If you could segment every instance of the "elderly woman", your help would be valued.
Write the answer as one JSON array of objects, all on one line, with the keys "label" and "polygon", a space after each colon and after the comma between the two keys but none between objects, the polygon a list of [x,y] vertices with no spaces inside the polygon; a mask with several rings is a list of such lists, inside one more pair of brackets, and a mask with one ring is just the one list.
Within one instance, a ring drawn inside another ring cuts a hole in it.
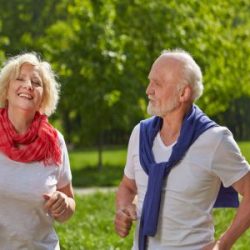
[{"label": "elderly woman", "polygon": [[40,60],[36,53],[27,53],[10,58],[0,72],[0,188],[0,250],[29,249],[44,250],[60,249],[58,239],[53,227],[53,219],[63,222],[70,218],[74,212],[75,206],[71,181],[71,174],[67,150],[63,137],[58,131],[49,124],[47,117],[54,112],[58,101],[59,86],[49,64]]}]

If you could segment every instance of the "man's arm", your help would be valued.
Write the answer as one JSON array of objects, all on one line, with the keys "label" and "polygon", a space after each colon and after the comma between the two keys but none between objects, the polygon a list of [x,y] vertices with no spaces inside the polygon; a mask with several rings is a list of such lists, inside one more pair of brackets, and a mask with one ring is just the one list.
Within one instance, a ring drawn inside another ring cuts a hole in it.
[{"label": "man's arm", "polygon": [[231,249],[233,245],[237,240],[250,226],[250,172],[240,179],[240,180],[233,184],[234,189],[239,193],[242,195],[242,199],[240,203],[240,205],[234,218],[231,225],[216,243],[212,244],[204,249],[205,250],[227,250]]},{"label": "man's arm", "polygon": [[136,208],[134,204],[133,205],[133,201],[137,192],[136,184],[134,180],[130,179],[124,175],[124,176],[119,186],[116,196],[116,209],[115,222],[114,220],[115,225],[115,229],[118,234],[122,237],[126,237],[129,233],[133,220],[136,220]]}]

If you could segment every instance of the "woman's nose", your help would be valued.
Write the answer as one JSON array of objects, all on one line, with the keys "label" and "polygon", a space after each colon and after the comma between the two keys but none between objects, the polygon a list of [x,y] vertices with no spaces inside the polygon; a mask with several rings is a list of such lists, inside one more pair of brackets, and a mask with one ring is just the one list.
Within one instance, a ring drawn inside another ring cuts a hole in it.
[{"label": "woman's nose", "polygon": [[25,80],[23,83],[23,87],[24,87],[30,90],[32,89],[32,84],[31,80]]}]

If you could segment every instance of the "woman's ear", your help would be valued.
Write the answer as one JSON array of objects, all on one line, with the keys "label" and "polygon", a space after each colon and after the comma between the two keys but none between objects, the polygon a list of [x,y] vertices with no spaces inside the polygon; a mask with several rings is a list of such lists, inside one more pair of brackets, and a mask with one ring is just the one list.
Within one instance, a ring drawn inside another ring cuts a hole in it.
[{"label": "woman's ear", "polygon": [[180,102],[186,102],[191,100],[192,96],[192,89],[190,85],[186,85],[181,91],[180,98]]}]

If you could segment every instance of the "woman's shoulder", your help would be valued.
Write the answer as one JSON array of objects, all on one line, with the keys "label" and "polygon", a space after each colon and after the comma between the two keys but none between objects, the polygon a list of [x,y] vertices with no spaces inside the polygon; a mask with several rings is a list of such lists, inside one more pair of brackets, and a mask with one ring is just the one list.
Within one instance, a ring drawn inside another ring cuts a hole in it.
[{"label": "woman's shoulder", "polygon": [[63,135],[59,130],[55,129],[57,133],[58,139],[60,146],[64,145],[65,144],[65,140]]}]

